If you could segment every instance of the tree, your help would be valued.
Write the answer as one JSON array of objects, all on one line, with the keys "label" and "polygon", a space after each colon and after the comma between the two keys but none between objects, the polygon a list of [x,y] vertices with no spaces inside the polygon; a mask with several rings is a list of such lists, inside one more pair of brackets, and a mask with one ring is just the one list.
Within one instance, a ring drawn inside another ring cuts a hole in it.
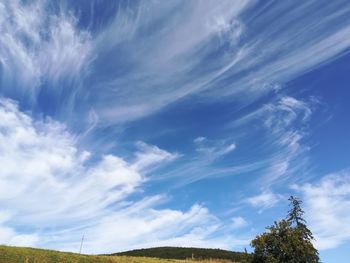
[{"label": "tree", "polygon": [[307,228],[305,219],[303,217],[304,212],[301,208],[302,201],[299,199],[295,197],[291,196],[288,200],[289,200],[292,207],[289,211],[288,214],[287,219],[294,228],[298,229],[303,238],[303,239],[307,240],[311,242],[314,238],[311,231]]},{"label": "tree", "polygon": [[303,217],[304,212],[301,208],[301,200],[292,196],[288,199],[290,202],[291,208],[288,213],[287,218],[273,224],[272,226],[267,227],[268,231],[256,237],[251,243],[254,248],[253,263],[320,263],[317,250],[313,246],[311,241],[313,240],[312,232],[307,228],[306,223]]}]

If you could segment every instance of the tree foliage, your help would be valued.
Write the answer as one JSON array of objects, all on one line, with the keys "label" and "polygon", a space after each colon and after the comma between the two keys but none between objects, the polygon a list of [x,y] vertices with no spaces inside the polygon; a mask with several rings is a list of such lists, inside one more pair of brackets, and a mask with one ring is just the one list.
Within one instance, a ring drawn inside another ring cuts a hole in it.
[{"label": "tree foliage", "polygon": [[307,228],[305,219],[303,217],[304,212],[301,208],[301,200],[292,196],[289,199],[291,207],[286,218],[280,221],[276,222],[271,226],[267,227],[268,231],[256,237],[251,243],[254,248],[253,263],[315,263],[320,262],[317,250],[313,246],[312,242],[313,238],[312,232]]}]

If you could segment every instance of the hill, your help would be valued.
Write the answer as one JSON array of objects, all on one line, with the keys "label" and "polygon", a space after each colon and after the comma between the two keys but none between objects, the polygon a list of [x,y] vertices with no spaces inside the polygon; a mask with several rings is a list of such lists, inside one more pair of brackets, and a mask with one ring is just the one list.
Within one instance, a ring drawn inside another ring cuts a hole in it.
[{"label": "hill", "polygon": [[42,249],[17,247],[0,246],[0,263],[46,263],[67,262],[74,263],[78,263],[82,262],[87,263],[104,263],[108,262],[105,258],[96,256],[81,255],[79,254]]},{"label": "hill", "polygon": [[139,257],[149,257],[167,259],[189,259],[193,256],[195,260],[196,259],[224,259],[233,261],[246,262],[250,259],[251,255],[246,253],[240,252],[235,252],[219,249],[192,248],[178,247],[155,247],[157,248],[140,249],[123,252],[112,254],[113,255],[121,255]]},{"label": "hill", "polygon": [[[164,259],[136,256],[138,257],[119,255],[123,253],[118,253],[118,256],[113,255],[105,256],[82,255],[80,254],[50,250],[18,247],[0,246],[0,263],[131,263],[167,263],[171,262],[182,263],[209,263],[209,261],[203,260],[204,261],[199,260],[191,261],[193,260]],[[192,248],[171,248],[171,251],[186,251]],[[229,262],[223,260],[210,260],[210,263],[218,263]],[[144,249],[150,251],[154,251],[165,248],[157,248],[155,249]],[[205,249],[192,249],[192,251],[196,251],[196,253]],[[247,262],[245,261],[239,261],[235,260],[235,262]],[[125,253],[130,253],[131,252],[123,252]]]},{"label": "hill", "polygon": [[109,261],[104,257],[96,256],[82,255],[74,253],[62,252],[51,250],[39,249],[18,247],[0,246],[0,263],[59,263],[63,262],[68,263],[113,263],[113,261]]}]

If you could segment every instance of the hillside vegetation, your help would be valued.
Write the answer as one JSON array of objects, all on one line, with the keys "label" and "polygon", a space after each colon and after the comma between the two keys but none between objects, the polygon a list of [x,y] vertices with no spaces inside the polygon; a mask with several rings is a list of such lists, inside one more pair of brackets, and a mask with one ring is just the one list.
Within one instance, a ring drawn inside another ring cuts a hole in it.
[{"label": "hillside vegetation", "polygon": [[203,260],[208,259],[224,259],[237,262],[248,262],[252,255],[246,253],[240,252],[234,252],[225,250],[217,249],[192,248],[172,247],[156,247],[158,248],[141,249],[128,251],[114,254],[115,255],[121,255],[139,257],[148,257],[168,259],[190,259],[193,255],[194,259],[201,259]]},{"label": "hillside vegetation", "polygon": [[[226,260],[192,260],[164,259],[136,256],[138,257],[118,255],[120,256],[113,255],[107,256],[100,256],[82,255],[74,253],[62,252],[50,250],[27,248],[16,247],[0,246],[0,263],[169,263],[173,262],[180,263],[227,263],[232,261]],[[178,248],[175,250],[179,251]]]},{"label": "hillside vegetation", "polygon": [[107,263],[113,263],[104,257],[83,255],[73,253],[61,252],[50,250],[39,249],[16,247],[0,246],[0,263],[59,263]]}]

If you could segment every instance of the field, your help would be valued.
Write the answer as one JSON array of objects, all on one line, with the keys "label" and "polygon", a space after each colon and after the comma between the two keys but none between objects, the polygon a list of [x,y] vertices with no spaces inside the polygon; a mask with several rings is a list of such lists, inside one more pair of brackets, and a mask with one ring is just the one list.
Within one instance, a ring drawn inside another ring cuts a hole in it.
[{"label": "field", "polygon": [[160,259],[145,257],[117,256],[98,256],[82,255],[73,253],[61,252],[50,250],[27,248],[0,246],[0,263],[169,263],[173,262],[178,263],[210,263],[233,262],[226,260],[207,260],[201,261],[165,259]]}]

